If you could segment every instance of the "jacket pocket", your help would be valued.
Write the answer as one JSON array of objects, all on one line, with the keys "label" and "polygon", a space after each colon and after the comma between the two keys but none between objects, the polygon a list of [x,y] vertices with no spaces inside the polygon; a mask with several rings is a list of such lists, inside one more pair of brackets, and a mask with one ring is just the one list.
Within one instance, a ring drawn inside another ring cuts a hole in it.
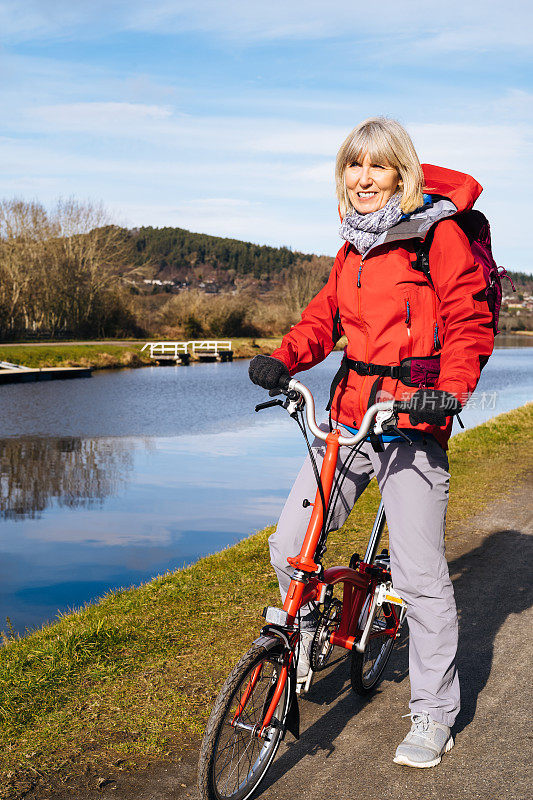
[{"label": "jacket pocket", "polygon": [[405,355],[409,358],[412,354],[421,355],[428,355],[440,349],[439,333],[433,311],[433,306],[431,294],[425,291],[425,287],[420,287],[413,285],[403,287],[401,302],[401,310],[404,329],[406,333],[407,351]]}]

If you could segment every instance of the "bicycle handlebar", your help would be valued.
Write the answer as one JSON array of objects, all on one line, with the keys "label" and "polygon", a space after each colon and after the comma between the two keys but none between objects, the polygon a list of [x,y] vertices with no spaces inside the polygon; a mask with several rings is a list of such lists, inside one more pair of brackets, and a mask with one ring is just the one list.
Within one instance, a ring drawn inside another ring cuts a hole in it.
[{"label": "bicycle handlebar", "polygon": [[[373,424],[375,415],[380,411],[394,413],[397,409],[398,401],[389,400],[376,403],[369,407],[364,416],[359,429],[358,433],[351,436],[345,436],[341,435],[339,438],[339,445],[354,446],[366,438]],[[310,390],[304,385],[295,379],[292,379],[288,382],[287,391],[295,391],[302,395],[305,401],[305,409],[308,425],[311,432],[318,438],[324,441],[326,440],[328,433],[321,430],[317,424],[315,414],[315,405],[313,396]]]},{"label": "bicycle handlebar", "polygon": [[405,413],[409,414],[413,409],[411,402],[411,399],[403,401],[398,400],[394,402],[394,411],[397,413]]}]

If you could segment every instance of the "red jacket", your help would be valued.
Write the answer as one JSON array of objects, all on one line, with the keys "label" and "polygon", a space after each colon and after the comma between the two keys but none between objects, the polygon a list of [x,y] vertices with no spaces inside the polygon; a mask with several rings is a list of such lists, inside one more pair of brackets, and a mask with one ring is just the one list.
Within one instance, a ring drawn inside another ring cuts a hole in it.
[{"label": "red jacket", "polygon": [[[432,195],[432,202],[382,234],[363,258],[352,247],[344,245],[337,255],[327,283],[305,309],[300,320],[283,339],[281,346],[272,355],[282,361],[292,374],[312,367],[326,357],[344,332],[348,341],[346,352],[350,359],[386,365],[398,365],[403,357],[440,355],[440,375],[435,388],[453,393],[463,405],[475,388],[483,365],[492,352],[494,340],[491,313],[483,294],[486,285],[481,267],[476,264],[466,236],[450,216],[471,207],[483,189],[471,176],[435,166],[423,165],[427,193]],[[374,376],[362,376],[351,370],[338,388],[332,406],[332,418],[351,427],[358,427],[367,408]],[[416,257],[415,246],[438,219],[429,256],[434,290],[424,275],[411,267]],[[407,397],[418,390],[386,376],[380,387],[397,399]],[[443,428],[423,424],[413,427],[431,432],[445,449],[451,432],[452,418]],[[401,414],[399,427],[412,428],[408,416]]]}]

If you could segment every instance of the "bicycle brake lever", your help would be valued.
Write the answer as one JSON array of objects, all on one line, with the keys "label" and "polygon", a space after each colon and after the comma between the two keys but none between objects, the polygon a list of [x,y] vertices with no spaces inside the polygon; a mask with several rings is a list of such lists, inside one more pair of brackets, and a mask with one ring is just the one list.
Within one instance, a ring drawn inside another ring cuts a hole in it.
[{"label": "bicycle brake lever", "polygon": [[255,412],[258,412],[267,408],[277,406],[284,406],[284,402],[278,399],[277,400],[273,400],[262,403],[255,406]]},{"label": "bicycle brake lever", "polygon": [[282,389],[277,388],[269,390],[269,396],[274,397],[281,395],[283,395],[290,400],[297,400],[301,397],[300,393],[294,390]]},{"label": "bicycle brake lever", "polygon": [[389,427],[389,423],[396,423],[397,421],[396,415],[392,412],[388,411],[380,411],[376,413],[374,428],[374,433],[378,435],[382,434]]},{"label": "bicycle brake lever", "polygon": [[387,426],[386,430],[389,432],[393,433],[400,436],[402,438],[411,446],[413,445],[413,441],[401,430],[395,426]]},{"label": "bicycle brake lever", "polygon": [[296,418],[299,409],[303,408],[304,402],[303,397],[299,393],[293,392],[289,392],[287,395],[287,399],[283,405],[288,412],[291,417]]}]

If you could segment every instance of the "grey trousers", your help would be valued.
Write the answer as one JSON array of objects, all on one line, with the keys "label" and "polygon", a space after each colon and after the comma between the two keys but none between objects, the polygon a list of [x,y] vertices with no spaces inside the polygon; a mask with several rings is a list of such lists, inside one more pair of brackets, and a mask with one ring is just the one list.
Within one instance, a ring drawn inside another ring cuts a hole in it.
[{"label": "grey trousers", "polygon": [[[376,477],[383,500],[389,532],[389,544],[393,585],[406,602],[409,631],[409,668],[411,688],[411,712],[427,711],[436,722],[451,726],[459,710],[460,702],[459,682],[455,662],[458,632],[457,612],[445,554],[444,536],[449,487],[448,459],[445,452],[432,436],[410,446],[403,442],[384,443],[384,453],[376,453],[368,442],[355,458],[345,479],[341,496],[336,505],[330,530],[339,529],[371,479]],[[290,583],[290,570],[286,557],[299,553],[311,514],[311,508],[301,505],[306,498],[313,502],[317,484],[308,456],[289,494],[275,531],[269,538],[271,561],[278,578],[283,599]],[[325,444],[316,438],[312,444],[319,470],[325,450]],[[349,451],[345,446],[339,453],[339,466],[344,462]]]}]

